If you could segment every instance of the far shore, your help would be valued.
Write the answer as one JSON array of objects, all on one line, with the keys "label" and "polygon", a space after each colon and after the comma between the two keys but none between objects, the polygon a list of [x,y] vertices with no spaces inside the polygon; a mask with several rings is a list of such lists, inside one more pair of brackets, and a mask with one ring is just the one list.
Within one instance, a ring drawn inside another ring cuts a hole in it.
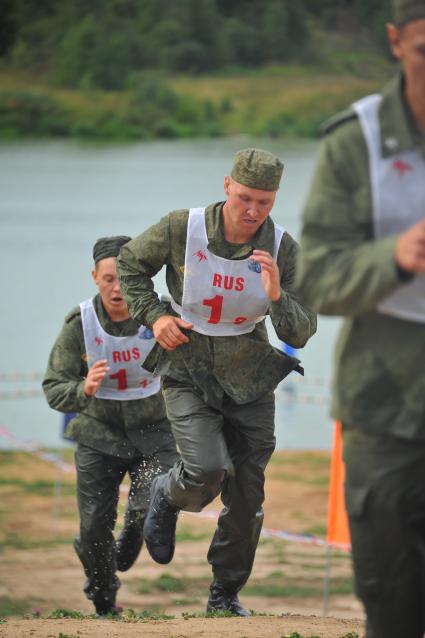
[{"label": "far shore", "polygon": [[221,137],[240,135],[276,138],[318,138],[322,122],[364,95],[378,90],[395,71],[394,63],[378,58],[359,58],[349,64],[327,68],[300,66],[276,66],[253,70],[234,70],[215,75],[168,75],[157,72],[142,73],[139,80],[127,91],[103,91],[87,88],[83,90],[60,88],[51,83],[47,75],[36,76],[0,67],[0,140],[36,138],[62,138],[107,141],[140,141],[158,139]]}]

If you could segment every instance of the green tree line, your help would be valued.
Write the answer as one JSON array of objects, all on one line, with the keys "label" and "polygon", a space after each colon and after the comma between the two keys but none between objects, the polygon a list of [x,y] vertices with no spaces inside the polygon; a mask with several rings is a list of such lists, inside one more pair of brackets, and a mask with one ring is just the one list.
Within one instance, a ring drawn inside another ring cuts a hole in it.
[{"label": "green tree line", "polygon": [[61,0],[2,0],[0,23],[0,61],[12,68],[48,74],[57,86],[85,89],[121,90],[130,87],[138,73],[151,69],[198,74],[215,72],[234,67],[260,67],[265,65],[298,62],[307,64],[320,59],[322,45],[331,31],[346,28],[365,33],[375,48],[385,51],[384,23],[390,16],[390,0],[249,0]]}]

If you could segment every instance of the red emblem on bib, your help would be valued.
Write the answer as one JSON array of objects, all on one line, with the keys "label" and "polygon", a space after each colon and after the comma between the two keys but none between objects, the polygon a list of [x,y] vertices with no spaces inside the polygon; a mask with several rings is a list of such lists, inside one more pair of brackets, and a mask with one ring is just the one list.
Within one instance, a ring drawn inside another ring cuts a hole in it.
[{"label": "red emblem on bib", "polygon": [[197,255],[199,263],[200,262],[208,259],[202,250],[198,250],[198,251],[194,253],[194,257],[195,255],[196,257]]},{"label": "red emblem on bib", "polygon": [[406,172],[414,170],[413,169],[413,168],[409,163],[405,162],[402,160],[395,160],[392,165],[392,168],[397,171],[400,177],[402,177]]}]

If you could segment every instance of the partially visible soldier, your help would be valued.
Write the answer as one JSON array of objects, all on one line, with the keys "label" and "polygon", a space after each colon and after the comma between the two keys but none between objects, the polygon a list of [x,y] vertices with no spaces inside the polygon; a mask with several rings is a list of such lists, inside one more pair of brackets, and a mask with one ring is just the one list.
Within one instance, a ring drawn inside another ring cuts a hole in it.
[{"label": "partially visible soldier", "polygon": [[[301,304],[293,290],[295,259],[298,247],[292,237],[269,218],[279,187],[283,165],[277,157],[260,149],[243,149],[236,154],[231,173],[224,178],[226,200],[201,208],[173,211],[121,249],[117,264],[123,292],[132,315],[138,322],[151,326],[158,343],[145,365],[161,375],[167,411],[182,459],[170,472],[156,479],[145,527],[145,541],[150,554],[157,562],[168,563],[173,557],[176,521],[179,510],[200,511],[220,493],[224,505],[208,554],[214,576],[207,605],[207,611],[222,610],[241,616],[250,615],[239,601],[238,593],[249,578],[263,521],[264,471],[275,446],[274,425],[274,387],[293,369],[299,369],[298,360],[284,355],[269,343],[264,318],[268,312],[278,337],[294,347],[303,347],[316,329],[316,315]],[[165,265],[172,308],[160,302],[153,288],[152,277]]]},{"label": "partially visible soldier", "polygon": [[[132,238],[124,236],[99,238],[93,248],[94,268],[91,274],[100,292],[94,298],[83,302],[69,313],[51,352],[43,386],[49,405],[58,411],[78,413],[67,426],[66,435],[76,441],[77,494],[80,517],[80,536],[75,539],[74,546],[83,566],[87,580],[84,587],[85,595],[93,602],[97,615],[117,614],[116,592],[120,585],[116,570],[127,571],[136,560],[143,544],[143,526],[148,505],[150,485],[154,477],[170,468],[178,457],[168,421],[158,380],[142,367],[145,358],[155,344],[151,330],[135,323],[129,316],[126,304],[121,294],[116,268],[116,260],[120,247]],[[115,543],[113,533],[117,517],[120,484],[128,472],[131,482],[123,529]]]},{"label": "partially visible soldier", "polygon": [[345,317],[337,346],[332,415],[342,421],[346,472],[345,495],[350,524],[356,589],[367,613],[367,638],[422,638],[425,630],[425,374],[424,370],[425,328],[425,0],[394,0],[393,6],[394,21],[386,26],[391,51],[401,61],[402,71],[378,94],[362,99],[327,124],[315,177],[304,213],[298,288],[303,299],[321,313]]}]

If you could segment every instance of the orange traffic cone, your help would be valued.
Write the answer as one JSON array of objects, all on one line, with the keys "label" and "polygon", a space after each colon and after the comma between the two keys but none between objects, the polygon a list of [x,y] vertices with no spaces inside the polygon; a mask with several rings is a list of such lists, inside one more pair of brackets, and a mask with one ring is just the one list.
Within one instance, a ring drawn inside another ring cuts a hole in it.
[{"label": "orange traffic cone", "polygon": [[327,548],[323,598],[323,616],[327,616],[329,600],[329,589],[331,574],[331,562],[332,548],[335,547],[349,551],[351,547],[348,520],[345,505],[344,491],[345,467],[342,456],[342,427],[340,422],[336,422],[334,429],[334,437],[330,471],[330,481],[328,497],[328,507]]},{"label": "orange traffic cone", "polygon": [[346,548],[350,548],[350,536],[344,495],[345,466],[342,457],[342,427],[340,422],[335,422],[334,437],[330,473],[330,482],[328,500],[328,515],[327,542],[331,545]]}]

